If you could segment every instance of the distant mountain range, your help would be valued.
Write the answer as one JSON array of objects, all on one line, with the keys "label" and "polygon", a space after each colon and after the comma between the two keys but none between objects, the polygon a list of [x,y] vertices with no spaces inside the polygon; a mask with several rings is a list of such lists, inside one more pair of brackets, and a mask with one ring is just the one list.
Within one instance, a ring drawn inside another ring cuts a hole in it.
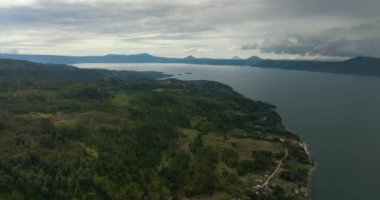
[{"label": "distant mountain range", "polygon": [[357,57],[342,61],[314,61],[292,60],[262,60],[254,65],[258,67],[269,68],[275,68],[291,70],[297,70],[318,72],[335,73],[358,75],[376,76],[380,76],[380,58],[362,57]]},{"label": "distant mountain range", "polygon": [[43,63],[64,64],[87,63],[185,63],[196,64],[219,65],[251,65],[255,63],[251,60],[247,59],[246,60],[233,58],[234,59],[221,59],[201,58],[197,58],[190,56],[183,58],[175,58],[159,57],[145,53],[140,54],[132,55],[117,55],[113,54],[102,56],[67,56],[45,55],[36,55],[14,54],[0,54],[0,58],[14,59],[19,60],[26,60],[30,61]]},{"label": "distant mountain range", "polygon": [[102,56],[67,56],[45,55],[8,54],[0,54],[0,58],[14,59],[19,60],[25,60],[43,63],[65,64],[86,63],[181,63],[194,64],[217,65],[228,65],[251,66],[266,68],[275,68],[291,70],[296,70],[322,72],[358,75],[365,75],[380,76],[380,58],[362,57],[358,57],[343,61],[320,61],[298,60],[283,60],[261,59],[260,57],[254,56],[247,59],[241,59],[236,56],[230,59],[197,58],[190,56],[183,58],[176,58],[160,57],[145,53],[141,54],[131,55],[117,55],[113,54]]}]

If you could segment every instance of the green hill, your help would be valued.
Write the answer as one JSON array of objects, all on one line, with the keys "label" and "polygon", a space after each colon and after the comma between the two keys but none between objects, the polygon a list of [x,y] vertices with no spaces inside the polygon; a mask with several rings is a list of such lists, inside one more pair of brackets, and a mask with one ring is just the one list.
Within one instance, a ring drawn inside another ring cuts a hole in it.
[{"label": "green hill", "polygon": [[102,70],[85,70],[63,65],[51,65],[39,64],[22,61],[0,60],[0,199],[34,200],[41,199],[175,199],[309,199],[308,177],[313,163],[298,137],[287,131],[284,127],[278,114],[274,111],[275,107],[267,103],[251,100],[235,92],[228,86],[219,83],[206,81],[181,81],[173,79],[159,80],[155,79],[164,75],[157,73],[121,72]]}]

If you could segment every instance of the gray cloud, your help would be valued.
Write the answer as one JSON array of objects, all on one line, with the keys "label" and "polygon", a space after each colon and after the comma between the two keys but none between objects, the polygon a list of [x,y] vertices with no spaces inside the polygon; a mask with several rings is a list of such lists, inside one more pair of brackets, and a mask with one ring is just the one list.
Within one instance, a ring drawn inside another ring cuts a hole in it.
[{"label": "gray cloud", "polygon": [[23,53],[74,54],[78,53],[97,54],[136,52],[147,51],[153,53],[174,56],[182,56],[186,53],[192,52],[198,57],[231,57],[231,55],[249,56],[253,54],[266,57],[275,54],[317,55],[338,56],[353,56],[357,55],[380,56],[378,49],[380,15],[378,11],[380,7],[380,1],[376,0],[315,0],[311,1],[299,0],[195,0],[191,1],[179,0],[37,0],[27,4],[13,4],[11,0],[1,0],[0,5],[0,43],[3,49],[18,49]]},{"label": "gray cloud", "polygon": [[309,35],[286,35],[280,38],[269,38],[260,43],[254,43],[250,45],[242,45],[241,50],[247,50],[256,49],[263,53],[285,54],[306,55],[316,56],[319,55],[323,56],[340,57],[371,56],[380,57],[380,24],[362,24],[357,26],[340,28],[337,27],[324,30],[317,34]]},{"label": "gray cloud", "polygon": [[18,54],[18,50],[16,49],[6,49],[8,50],[4,50],[0,51],[1,54]]},{"label": "gray cloud", "polygon": [[271,42],[265,43],[260,47],[260,51],[264,53],[286,54],[309,55],[317,55],[337,57],[344,57],[367,56],[372,56],[376,57],[380,56],[380,38],[367,39],[359,40],[352,40],[344,38],[340,39],[331,39],[316,37],[310,37],[297,38],[298,42],[296,43],[289,41],[280,41],[272,43]]}]

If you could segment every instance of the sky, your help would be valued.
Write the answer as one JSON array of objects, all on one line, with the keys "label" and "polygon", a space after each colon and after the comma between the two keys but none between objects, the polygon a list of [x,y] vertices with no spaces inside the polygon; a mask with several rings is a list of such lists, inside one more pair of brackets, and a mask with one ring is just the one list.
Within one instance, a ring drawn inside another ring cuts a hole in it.
[{"label": "sky", "polygon": [[235,56],[246,58],[254,55],[266,58],[291,59],[340,59],[358,56],[367,56],[380,57],[380,0],[0,0],[0,53],[44,54],[55,55],[90,55],[150,53],[158,56],[183,57],[190,55],[197,57],[228,58]]}]

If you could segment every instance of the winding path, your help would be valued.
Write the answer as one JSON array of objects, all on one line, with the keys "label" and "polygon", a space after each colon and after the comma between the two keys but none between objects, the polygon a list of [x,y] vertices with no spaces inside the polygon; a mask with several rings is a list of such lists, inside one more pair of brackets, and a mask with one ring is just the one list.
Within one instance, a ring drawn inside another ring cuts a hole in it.
[{"label": "winding path", "polygon": [[273,172],[264,183],[265,184],[262,184],[259,188],[261,189],[267,186],[270,181],[276,174],[279,170],[284,160],[287,158],[288,154],[288,150],[286,148],[285,150],[285,154],[283,158],[281,159],[276,168]]}]

